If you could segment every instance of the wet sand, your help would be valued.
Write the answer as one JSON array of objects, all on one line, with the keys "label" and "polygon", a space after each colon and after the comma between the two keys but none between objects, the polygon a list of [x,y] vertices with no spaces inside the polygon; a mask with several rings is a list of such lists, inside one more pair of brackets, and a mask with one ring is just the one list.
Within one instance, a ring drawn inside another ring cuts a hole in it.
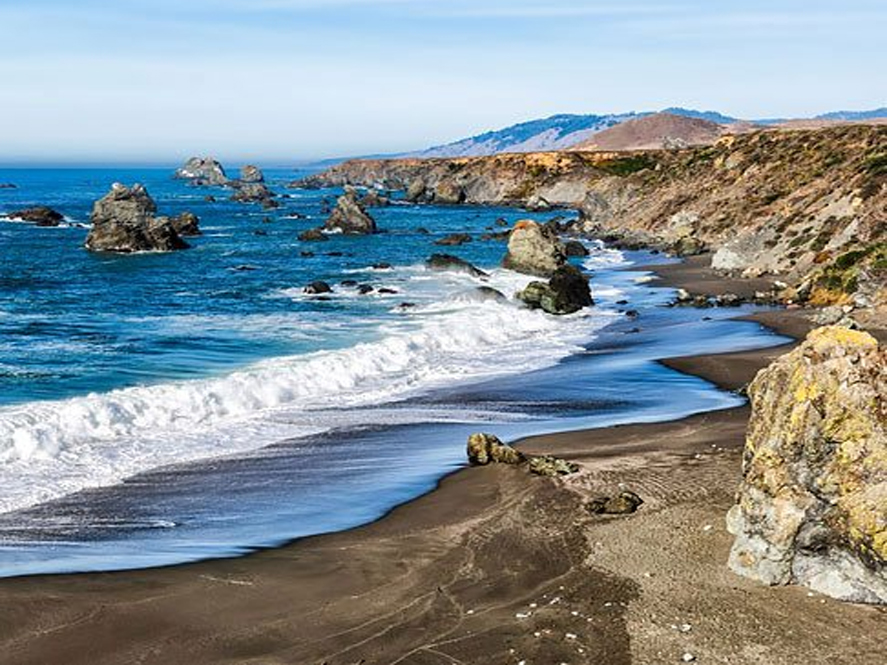
[{"label": "wet sand", "polygon": [[[676,663],[689,653],[700,663],[821,664],[882,662],[887,613],[877,608],[842,604],[797,588],[766,588],[732,574],[724,565],[731,542],[723,523],[739,478],[741,450],[748,411],[741,407],[662,424],[634,425],[529,438],[519,444],[525,452],[549,452],[580,462],[583,471],[562,481],[534,478],[512,467],[468,468],[444,479],[436,491],[398,508],[378,522],[346,532],[315,537],[242,558],[142,571],[0,580],[0,664],[234,663],[243,664],[383,663],[438,664]],[[706,378],[730,390],[747,384],[758,369],[788,349],[784,348],[668,360],[668,365]],[[624,485],[646,499],[638,513],[625,517],[593,517],[582,506],[590,497],[615,491]],[[714,278],[694,262],[661,271],[668,281],[694,291],[738,290],[738,285]],[[771,312],[754,317],[781,332],[800,335],[810,326],[802,312]]]}]

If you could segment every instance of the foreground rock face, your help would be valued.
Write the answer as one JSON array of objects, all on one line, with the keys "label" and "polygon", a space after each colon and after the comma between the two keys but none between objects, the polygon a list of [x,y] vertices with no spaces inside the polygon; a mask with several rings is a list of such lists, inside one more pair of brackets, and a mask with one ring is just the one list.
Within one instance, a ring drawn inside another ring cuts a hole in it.
[{"label": "foreground rock face", "polygon": [[184,249],[190,247],[178,234],[171,220],[165,217],[155,218],[156,204],[142,185],[138,184],[128,187],[118,183],[114,183],[109,193],[95,203],[91,214],[92,228],[87,237],[85,245],[89,250],[123,253],[147,251],[170,251]]},{"label": "foreground rock face", "polygon": [[549,227],[540,225],[530,220],[523,220],[516,223],[509,239],[508,251],[503,261],[503,267],[527,274],[545,277],[551,276],[555,271],[566,263],[566,253],[555,232]]},{"label": "foreground rock face", "polygon": [[183,166],[176,170],[175,177],[181,179],[189,180],[195,185],[207,185],[220,186],[228,184],[229,180],[222,165],[212,157],[193,157],[186,161]]},{"label": "foreground rock face", "polygon": [[857,602],[887,603],[887,382],[887,351],[866,333],[833,326],[813,330],[802,345],[760,372],[749,388],[752,410],[743,464],[743,479],[736,504],[728,514],[728,528],[736,537],[728,563],[735,572],[769,584],[799,583],[840,599]]},{"label": "foreground rock face", "polygon": [[547,284],[539,281],[532,282],[522,291],[516,294],[517,298],[532,308],[540,308],[551,314],[558,315],[570,314],[592,305],[593,301],[588,279],[579,269],[571,265],[564,265],[556,270]]},{"label": "foreground rock face", "polygon": [[328,231],[339,232],[350,235],[364,235],[376,233],[377,229],[375,221],[366,211],[358,200],[356,191],[349,189],[344,195],[340,196],[332,213],[325,223],[325,227]]}]

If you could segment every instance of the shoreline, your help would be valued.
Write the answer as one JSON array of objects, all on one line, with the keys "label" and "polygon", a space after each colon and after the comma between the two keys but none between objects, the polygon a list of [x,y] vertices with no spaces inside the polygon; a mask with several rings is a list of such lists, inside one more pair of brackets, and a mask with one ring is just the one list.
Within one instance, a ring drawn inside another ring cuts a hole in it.
[{"label": "shoreline", "polygon": [[[684,652],[714,662],[759,663],[834,662],[838,654],[849,662],[876,663],[879,610],[809,596],[804,588],[767,589],[731,574],[724,565],[731,540],[722,521],[739,478],[738,466],[748,409],[747,405],[664,423],[639,424],[535,436],[516,442],[526,451],[564,456],[582,463],[584,471],[561,482],[538,479],[510,467],[466,468],[445,476],[431,492],[399,506],[372,523],[346,531],[310,537],[242,557],[136,571],[0,579],[0,644],[10,663],[195,663],[520,662],[677,662]],[[757,371],[792,344],[760,350],[663,360],[666,366],[701,377],[729,391],[745,385]],[[592,517],[581,508],[586,498],[625,482],[647,501],[637,514],[620,518]],[[703,275],[705,271],[692,262],[652,268],[665,284],[692,288],[703,276],[729,291],[744,282]],[[796,337],[810,327],[800,312],[774,311],[751,316],[776,332]]]}]

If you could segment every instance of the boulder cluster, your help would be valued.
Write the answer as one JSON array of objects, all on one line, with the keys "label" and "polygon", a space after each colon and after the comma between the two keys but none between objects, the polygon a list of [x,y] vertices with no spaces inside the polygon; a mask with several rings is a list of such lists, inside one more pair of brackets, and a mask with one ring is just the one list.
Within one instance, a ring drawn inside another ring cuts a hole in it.
[{"label": "boulder cluster", "polygon": [[232,179],[228,177],[224,168],[220,162],[211,157],[191,157],[183,166],[176,170],[174,177],[188,181],[195,186],[210,186],[227,187],[233,189],[232,200],[245,203],[259,203],[265,208],[273,208],[278,207],[275,195],[266,185],[263,173],[256,165],[246,165],[240,169],[239,178]]},{"label": "boulder cluster", "polygon": [[120,183],[114,183],[109,193],[95,203],[91,215],[92,227],[86,239],[85,248],[94,251],[125,253],[152,251],[171,251],[189,248],[181,235],[199,235],[198,218],[191,213],[184,213],[177,217],[156,217],[157,206],[141,183],[128,187]]},{"label": "boulder cluster", "polygon": [[467,444],[467,454],[470,464],[477,466],[484,466],[492,463],[499,464],[525,466],[531,474],[548,477],[554,477],[575,473],[580,469],[577,464],[551,456],[527,456],[506,444],[494,435],[485,433],[476,433],[469,436]]}]

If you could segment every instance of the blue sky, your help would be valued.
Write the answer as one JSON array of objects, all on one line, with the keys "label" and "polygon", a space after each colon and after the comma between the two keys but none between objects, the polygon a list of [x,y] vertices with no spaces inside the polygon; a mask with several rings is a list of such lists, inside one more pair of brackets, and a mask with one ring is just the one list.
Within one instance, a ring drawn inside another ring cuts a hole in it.
[{"label": "blue sky", "polygon": [[806,116],[840,108],[864,109],[887,105],[887,4],[880,0],[747,0],[739,3],[714,0],[256,0],[3,0],[0,10],[0,160],[173,162],[192,154],[214,154],[226,159],[288,164],[297,159],[418,149],[528,119],[560,113],[596,113],[655,109],[675,105],[716,110],[742,117]]}]

